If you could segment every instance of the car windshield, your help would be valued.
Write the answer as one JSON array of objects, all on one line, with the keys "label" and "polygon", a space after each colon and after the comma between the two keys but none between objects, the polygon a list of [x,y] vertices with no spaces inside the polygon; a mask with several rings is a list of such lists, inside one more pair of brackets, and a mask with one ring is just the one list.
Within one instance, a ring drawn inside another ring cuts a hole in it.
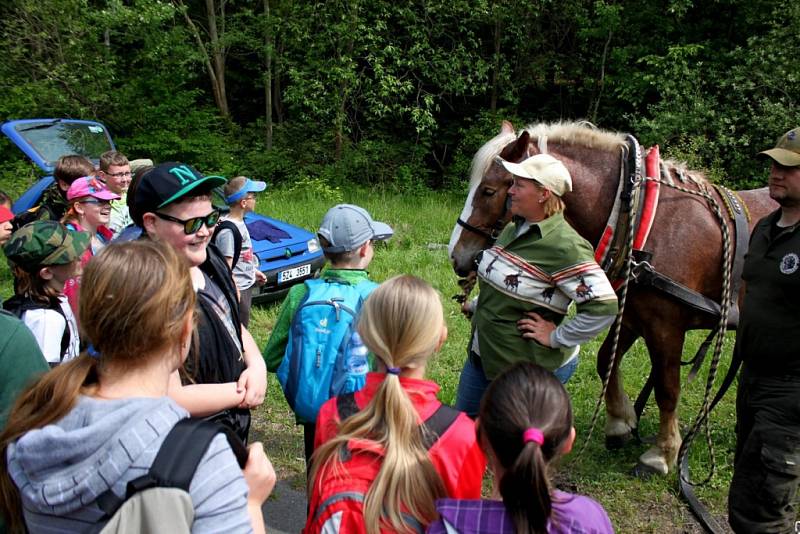
[{"label": "car windshield", "polygon": [[110,137],[102,125],[94,123],[51,121],[43,121],[41,122],[27,122],[15,125],[14,129],[41,157],[49,166],[53,166],[60,156],[71,154],[76,154],[85,156],[93,160],[98,160],[101,154],[113,148]]}]

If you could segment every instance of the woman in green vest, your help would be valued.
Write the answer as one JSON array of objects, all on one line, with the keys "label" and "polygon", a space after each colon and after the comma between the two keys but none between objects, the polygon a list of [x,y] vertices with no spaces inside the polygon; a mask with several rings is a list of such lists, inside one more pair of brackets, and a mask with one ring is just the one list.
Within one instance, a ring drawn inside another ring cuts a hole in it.
[{"label": "woman in green vest", "polygon": [[[502,232],[494,246],[482,252],[478,266],[479,296],[469,304],[467,311],[472,312],[472,333],[468,348],[468,357],[460,378],[455,407],[472,415],[477,414],[481,397],[491,380],[516,362],[531,361],[553,372],[565,384],[576,369],[580,345],[593,338],[612,323],[617,311],[616,295],[605,274],[595,261],[593,247],[565,221],[563,195],[572,191],[572,180],[565,165],[549,154],[537,154],[518,164],[502,161],[503,166],[513,175],[513,183],[508,192],[513,219]],[[564,320],[572,301],[576,306],[575,317]]]}]

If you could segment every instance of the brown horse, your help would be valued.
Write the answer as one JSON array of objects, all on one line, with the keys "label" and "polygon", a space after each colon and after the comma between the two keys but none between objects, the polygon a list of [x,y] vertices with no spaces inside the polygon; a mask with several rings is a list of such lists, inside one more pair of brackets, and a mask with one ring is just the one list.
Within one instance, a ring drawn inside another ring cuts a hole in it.
[{"label": "brown horse", "polygon": [[[476,254],[491,245],[491,236],[506,224],[510,217],[505,208],[506,193],[513,178],[495,159],[498,155],[506,161],[517,162],[538,153],[546,152],[561,160],[569,170],[573,181],[573,192],[564,195],[566,219],[581,235],[594,245],[598,244],[614,204],[621,174],[623,135],[600,130],[585,123],[538,124],[529,127],[517,136],[511,124],[504,122],[500,133],[481,148],[473,159],[469,193],[460,220],[467,223],[455,225],[449,245],[450,259],[457,274],[464,277],[474,271]],[[665,474],[674,466],[681,441],[677,415],[680,386],[680,364],[686,331],[693,329],[712,329],[719,319],[695,309],[653,288],[633,284],[629,287],[619,340],[618,356],[614,362],[605,398],[607,418],[605,430],[607,443],[627,441],[637,424],[635,412],[624,390],[618,368],[623,355],[640,335],[644,339],[650,355],[656,400],[660,413],[660,425],[655,445],[639,457],[640,468]],[[650,264],[659,272],[719,303],[722,291],[723,238],[719,220],[714,216],[703,198],[662,186],[653,225],[644,249],[652,254]],[[662,178],[719,197],[702,174],[671,161],[662,164]],[[738,193],[750,212],[749,231],[756,221],[778,207],[763,188]],[[599,350],[597,368],[602,378],[610,361],[613,340],[608,336]]]}]

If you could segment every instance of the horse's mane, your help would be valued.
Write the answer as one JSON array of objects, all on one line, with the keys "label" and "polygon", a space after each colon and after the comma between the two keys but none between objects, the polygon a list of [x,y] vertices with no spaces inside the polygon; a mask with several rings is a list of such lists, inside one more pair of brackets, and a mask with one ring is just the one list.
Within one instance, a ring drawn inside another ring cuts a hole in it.
[{"label": "horse's mane", "polygon": [[470,190],[472,190],[482,179],[494,159],[502,150],[507,145],[514,141],[517,137],[515,133],[509,133],[501,132],[481,147],[473,158],[471,167],[470,178]]},{"label": "horse's mane", "polygon": [[559,121],[552,123],[542,123],[529,125],[525,130],[530,134],[532,142],[546,137],[548,141],[582,146],[610,151],[620,149],[625,143],[625,138],[623,134],[603,130],[586,121],[568,122]]},{"label": "horse's mane", "polygon": [[[624,134],[601,129],[587,121],[560,121],[549,123],[540,123],[528,125],[523,131],[528,131],[532,143],[539,143],[540,150],[545,151],[547,142],[575,145],[601,150],[612,151],[618,150],[626,143]],[[470,176],[470,191],[478,184],[487,171],[492,161],[502,150],[506,146],[517,138],[516,134],[502,132],[482,146],[473,158]],[[662,162],[670,169],[670,174],[678,178],[680,182],[692,181],[698,184],[709,183],[703,172],[693,170],[689,170],[684,162],[666,159]]]}]

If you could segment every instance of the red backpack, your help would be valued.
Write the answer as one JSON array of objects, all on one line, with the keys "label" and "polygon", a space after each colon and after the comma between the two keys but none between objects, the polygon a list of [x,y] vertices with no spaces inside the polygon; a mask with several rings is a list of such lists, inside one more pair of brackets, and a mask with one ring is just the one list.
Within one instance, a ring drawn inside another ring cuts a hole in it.
[{"label": "red backpack", "polygon": [[[383,458],[383,450],[372,442],[367,441],[351,440],[347,447],[340,450],[340,464],[336,469],[326,468],[322,473],[322,478],[315,481],[312,490],[311,510],[308,522],[303,530],[304,534],[332,533],[347,534],[366,534],[363,513],[363,503],[368,490],[379,472]],[[460,412],[443,403],[433,414],[420,425],[425,447],[428,451],[456,420]],[[337,411],[341,421],[359,411],[353,392],[337,397]],[[424,533],[425,527],[411,516],[403,516],[415,532]],[[392,530],[380,529],[389,534]],[[346,476],[342,476],[342,472],[346,472]]]}]

